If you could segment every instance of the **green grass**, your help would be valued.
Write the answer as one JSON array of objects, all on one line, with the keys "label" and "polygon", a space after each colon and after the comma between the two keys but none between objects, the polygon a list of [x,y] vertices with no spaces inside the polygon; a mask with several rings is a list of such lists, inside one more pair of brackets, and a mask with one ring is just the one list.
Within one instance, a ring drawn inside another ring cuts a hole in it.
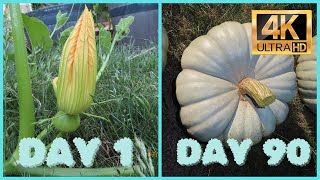
[{"label": "green grass", "polygon": [[[145,53],[139,54],[143,50],[151,47],[138,48],[131,45],[118,45],[113,52],[110,59],[107,67],[97,84],[96,93],[94,97],[94,104],[85,112],[106,118],[105,119],[95,118],[91,116],[81,115],[81,126],[76,132],[68,134],[66,138],[73,149],[73,153],[76,163],[75,167],[83,167],[79,155],[72,142],[74,137],[80,137],[88,141],[92,138],[97,137],[103,142],[97,154],[93,167],[107,167],[120,166],[119,154],[114,151],[113,144],[119,139],[125,137],[133,138],[135,134],[144,141],[149,151],[153,151],[157,152],[158,141],[157,134],[157,128],[158,120],[157,113],[158,109],[157,104],[157,48]],[[32,90],[35,108],[36,121],[54,116],[58,110],[55,96],[52,85],[52,79],[58,75],[58,69],[61,51],[60,47],[49,54],[41,51],[29,55],[28,59],[32,85]],[[18,136],[19,120],[15,64],[13,60],[8,60],[6,55],[4,55],[4,88],[5,150],[5,160],[11,156],[17,145]],[[36,135],[49,125],[51,121],[45,121],[40,124],[36,124]],[[55,138],[57,131],[53,130],[48,135],[43,142],[48,144]],[[102,52],[98,52],[98,61],[100,66],[105,56]],[[154,166],[157,167],[157,159],[153,159]],[[140,54],[132,59],[128,58]]]}]

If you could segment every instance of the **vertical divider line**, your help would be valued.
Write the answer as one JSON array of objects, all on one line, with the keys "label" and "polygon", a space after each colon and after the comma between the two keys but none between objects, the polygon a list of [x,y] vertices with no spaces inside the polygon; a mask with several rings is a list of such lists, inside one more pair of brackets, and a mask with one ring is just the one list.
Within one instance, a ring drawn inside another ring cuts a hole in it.
[{"label": "vertical divider line", "polygon": [[[0,100],[2,103],[2,108],[0,108],[0,112],[2,116],[1,117],[2,120],[0,122],[1,125],[0,130],[1,138],[2,136],[0,143],[1,141],[1,151],[0,149],[2,156],[0,157],[0,161],[3,162],[4,162],[4,157],[5,153],[4,142],[5,142],[4,137],[5,139],[4,127],[5,123],[4,122],[5,118],[3,112],[4,114],[4,104],[5,106],[4,99],[4,89],[3,82],[4,84],[3,78],[4,74],[3,73],[3,65],[4,61],[0,61],[0,74],[1,72],[0,84],[2,85],[0,88],[0,89],[2,96],[1,95]],[[1,13],[0,22],[3,26],[4,25],[3,22],[4,22],[3,19],[4,14],[2,10]],[[0,172],[0,177],[3,177],[3,163],[1,163],[0,168],[2,169]],[[4,32],[3,31],[4,28],[3,27],[0,31],[0,37],[3,37]],[[3,43],[1,43],[0,47],[0,51],[2,52],[3,55]],[[3,6],[5,5],[3,4],[2,4]]]},{"label": "vertical divider line", "polygon": [[162,177],[162,7],[161,0],[158,0],[158,177]]},{"label": "vertical divider line", "polygon": [[[320,92],[319,87],[320,74],[318,72],[320,68],[318,67],[320,66],[318,62],[317,64],[317,97],[317,101],[318,101],[320,97],[319,92]],[[318,1],[317,4],[317,35],[319,34],[320,25],[320,21],[318,19],[320,14],[319,12],[320,8],[320,4]],[[320,144],[319,135],[319,130],[320,126],[318,122],[317,124],[316,131],[317,141],[316,146],[318,149],[319,142]],[[317,157],[316,162],[317,166],[316,173],[318,178],[320,172],[318,163],[320,162],[320,159],[318,155],[315,157]],[[320,58],[320,47],[318,44],[317,46],[317,60],[319,60]],[[317,102],[317,111],[316,118],[318,121],[319,111],[319,106]],[[319,41],[319,36],[317,36],[317,41],[318,43]]]}]

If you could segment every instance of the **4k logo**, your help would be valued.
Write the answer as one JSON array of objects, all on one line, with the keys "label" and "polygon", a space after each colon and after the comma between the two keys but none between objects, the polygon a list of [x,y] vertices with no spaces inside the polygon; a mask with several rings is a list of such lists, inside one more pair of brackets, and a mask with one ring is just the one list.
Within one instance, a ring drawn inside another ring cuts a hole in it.
[{"label": "4k logo", "polygon": [[252,53],[255,54],[311,54],[312,27],[312,14],[311,10],[252,10]]}]

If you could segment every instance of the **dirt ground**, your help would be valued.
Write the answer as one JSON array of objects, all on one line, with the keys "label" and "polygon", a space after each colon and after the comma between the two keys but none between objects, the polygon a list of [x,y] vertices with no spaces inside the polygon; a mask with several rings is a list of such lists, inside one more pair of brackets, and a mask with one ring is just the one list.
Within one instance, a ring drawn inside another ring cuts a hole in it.
[{"label": "dirt ground", "polygon": [[[289,104],[290,110],[287,118],[284,123],[276,127],[276,131],[269,137],[265,138],[258,144],[252,147],[247,157],[246,163],[242,166],[237,165],[230,150],[226,148],[226,152],[229,163],[226,167],[216,164],[204,166],[200,163],[197,165],[188,167],[179,165],[176,160],[176,146],[179,139],[186,138],[191,138],[187,133],[180,120],[179,114],[180,106],[176,99],[175,90],[175,81],[177,76],[181,70],[180,59],[183,51],[193,39],[204,34],[214,26],[228,20],[234,20],[242,23],[251,21],[251,9],[313,9],[313,26],[316,27],[316,5],[306,4],[284,5],[286,4],[266,4],[254,5],[250,4],[242,5],[238,4],[234,5],[211,4],[183,5],[174,4],[174,5],[165,4],[163,7],[163,24],[168,32],[169,42],[168,64],[163,72],[162,83],[162,117],[162,149],[162,175],[165,176],[316,176],[316,115],[303,105],[298,96]],[[308,165],[300,167],[290,164],[286,157],[278,166],[272,167],[267,165],[268,158],[262,150],[263,143],[269,138],[278,138],[287,143],[296,138],[306,139],[312,147],[312,157]],[[202,143],[202,148],[205,149],[206,143]],[[316,29],[314,27],[313,35],[315,35]]]}]

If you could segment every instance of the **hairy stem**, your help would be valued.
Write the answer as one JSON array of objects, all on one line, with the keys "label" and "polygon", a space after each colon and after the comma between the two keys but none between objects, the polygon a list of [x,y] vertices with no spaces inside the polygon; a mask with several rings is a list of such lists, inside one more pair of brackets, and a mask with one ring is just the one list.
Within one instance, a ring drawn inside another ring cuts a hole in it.
[{"label": "hairy stem", "polygon": [[22,138],[29,137],[34,137],[34,120],[35,122],[33,99],[32,94],[30,77],[29,73],[26,46],[24,34],[23,23],[19,4],[9,4],[12,27],[12,30],[14,41],[15,54],[16,68],[18,87],[19,117],[20,120],[19,125],[19,142]]},{"label": "hairy stem", "polygon": [[106,67],[107,64],[110,58],[110,56],[112,52],[115,45],[115,43],[118,39],[120,35],[120,33],[118,32],[116,33],[111,45],[110,50],[107,56],[105,61],[103,63],[97,74],[96,79],[96,81],[98,81]]}]

